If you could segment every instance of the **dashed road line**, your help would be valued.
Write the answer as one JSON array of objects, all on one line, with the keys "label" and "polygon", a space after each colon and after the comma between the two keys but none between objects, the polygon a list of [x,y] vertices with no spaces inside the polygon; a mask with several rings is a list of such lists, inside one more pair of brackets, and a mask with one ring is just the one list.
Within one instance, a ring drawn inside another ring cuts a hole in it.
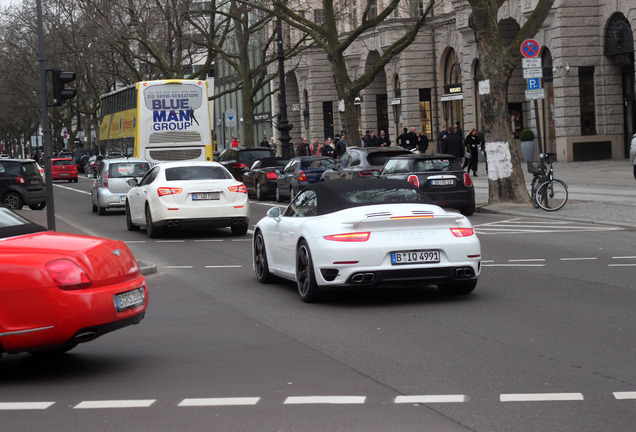
[{"label": "dashed road line", "polygon": [[221,406],[247,406],[256,405],[260,401],[260,397],[230,397],[226,398],[191,398],[182,400],[177,406],[184,407]]},{"label": "dashed road line", "polygon": [[500,402],[526,402],[549,401],[580,401],[584,400],[582,393],[522,393],[518,394],[500,394]]},{"label": "dashed road line", "polygon": [[0,405],[0,410],[43,410],[48,408],[56,402],[2,402]]},{"label": "dashed road line", "polygon": [[636,256],[619,256],[617,257],[612,257],[612,259],[636,259]]},{"label": "dashed road line", "polygon": [[615,392],[613,393],[616,399],[619,400],[623,400],[636,399],[636,392],[631,391],[633,392]]},{"label": "dashed road line", "polygon": [[560,261],[575,261],[592,260],[596,260],[599,258],[597,257],[569,257],[565,258],[560,258]]},{"label": "dashed road line", "polygon": [[537,258],[533,259],[509,259],[508,262],[544,262],[547,260],[544,258]]},{"label": "dashed road line", "polygon": [[211,265],[207,265],[209,266],[205,266],[205,268],[213,269],[220,268],[241,268],[244,266],[240,265],[215,265],[217,266]]},{"label": "dashed road line", "polygon": [[146,408],[151,406],[157,399],[146,399],[144,400],[114,400],[92,401],[84,401],[75,406],[74,409],[98,409],[121,408]]},{"label": "dashed road line", "polygon": [[498,264],[494,263],[496,264],[482,264],[482,267],[544,267],[547,265],[545,264],[532,264],[516,263]]},{"label": "dashed road line", "polygon": [[166,266],[167,269],[193,269],[194,267],[195,266],[189,265],[183,265],[179,266],[175,265],[173,266]]},{"label": "dashed road line", "polygon": [[608,264],[609,267],[632,267],[636,266],[636,263],[633,263],[629,264]]},{"label": "dashed road line", "polygon": [[293,396],[287,398],[284,402],[285,405],[308,404],[364,404],[366,400],[366,396]]},{"label": "dashed road line", "polygon": [[397,396],[394,401],[394,403],[399,404],[418,404],[441,403],[463,403],[467,400],[465,395],[413,395],[409,396]]}]

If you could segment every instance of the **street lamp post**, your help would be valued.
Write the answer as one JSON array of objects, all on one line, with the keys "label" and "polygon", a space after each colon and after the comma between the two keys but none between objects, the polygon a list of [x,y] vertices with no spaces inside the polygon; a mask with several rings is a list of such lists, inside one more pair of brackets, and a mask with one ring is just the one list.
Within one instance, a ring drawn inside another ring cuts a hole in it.
[{"label": "street lamp post", "polygon": [[294,156],[293,148],[291,142],[291,137],[289,133],[293,126],[288,122],[285,83],[284,54],[282,32],[282,24],[280,16],[277,16],[276,24],[278,48],[277,56],[278,60],[279,80],[280,97],[279,102],[279,119],[277,128],[280,133],[279,139],[280,139],[283,158],[290,158]]}]

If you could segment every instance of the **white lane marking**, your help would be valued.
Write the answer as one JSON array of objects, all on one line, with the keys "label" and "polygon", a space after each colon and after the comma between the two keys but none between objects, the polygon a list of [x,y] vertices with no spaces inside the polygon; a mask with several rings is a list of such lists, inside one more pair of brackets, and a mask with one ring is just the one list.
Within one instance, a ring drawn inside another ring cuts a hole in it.
[{"label": "white lane marking", "polygon": [[160,243],[185,243],[185,240],[158,240],[155,242]]},{"label": "white lane marking", "polygon": [[92,401],[84,401],[75,406],[74,409],[94,409],[117,408],[143,408],[150,407],[157,399],[148,399],[146,400],[114,400]]},{"label": "white lane marking", "polygon": [[612,259],[636,259],[636,256],[618,256],[616,257],[612,257]]},{"label": "white lane marking", "polygon": [[239,268],[244,267],[241,265],[226,265],[220,266],[222,265],[216,266],[208,265],[210,266],[205,266],[205,268]]},{"label": "white lane marking", "polygon": [[631,267],[636,266],[636,263],[632,263],[634,264],[608,264],[609,267]]},{"label": "white lane marking", "polygon": [[636,392],[613,392],[614,396],[617,400],[636,399]]},{"label": "white lane marking", "polygon": [[124,241],[124,243],[129,244],[140,244],[147,243],[147,241]]},{"label": "white lane marking", "polygon": [[397,404],[416,404],[420,403],[424,404],[431,403],[462,403],[466,401],[465,395],[412,395],[410,396],[397,396],[394,402]]},{"label": "white lane marking", "polygon": [[229,397],[227,398],[191,398],[185,399],[180,402],[178,406],[247,406],[256,405],[259,401],[261,397]]},{"label": "white lane marking", "polygon": [[232,242],[250,242],[253,240],[251,239],[233,239]]},{"label": "white lane marking", "polygon": [[596,260],[599,258],[597,257],[574,257],[570,258],[560,258],[561,261],[572,261],[589,260]]},{"label": "white lane marking", "polygon": [[194,268],[194,266],[188,265],[184,265],[182,266],[166,266],[167,269],[190,269]]},{"label": "white lane marking", "polygon": [[500,402],[523,402],[546,401],[577,401],[584,400],[582,393],[525,393],[521,394],[500,394]]},{"label": "white lane marking", "polygon": [[48,408],[56,402],[4,402],[0,404],[0,410],[43,410]]},{"label": "white lane marking", "polygon": [[482,264],[482,267],[544,267],[547,265],[545,264],[524,264],[520,263],[518,264]]},{"label": "white lane marking", "polygon": [[542,262],[546,261],[546,259],[509,259],[508,262]]},{"label": "white lane marking", "polygon": [[197,240],[194,240],[194,242],[222,242],[225,240],[221,239],[201,239]]},{"label": "white lane marking", "polygon": [[493,263],[496,261],[492,260],[482,260],[482,263]]},{"label": "white lane marking", "polygon": [[91,192],[84,191],[77,189],[65,186],[60,185],[58,184],[54,184],[54,186],[64,189],[88,195],[91,195]]},{"label": "white lane marking", "polygon": [[309,396],[301,397],[298,396],[294,397],[287,397],[283,404],[289,405],[296,404],[364,404],[366,400],[366,396]]}]

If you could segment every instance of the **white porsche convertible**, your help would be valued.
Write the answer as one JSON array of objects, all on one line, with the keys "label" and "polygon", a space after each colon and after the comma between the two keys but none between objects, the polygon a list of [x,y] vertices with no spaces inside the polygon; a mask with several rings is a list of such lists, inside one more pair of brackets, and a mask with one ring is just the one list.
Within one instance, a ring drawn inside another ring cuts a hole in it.
[{"label": "white porsche convertible", "polygon": [[431,202],[421,190],[408,182],[400,180],[367,179],[316,183],[307,187],[297,195],[282,213],[280,207],[273,207],[255,226],[253,240],[253,267],[260,283],[267,283],[276,276],[295,281],[303,302],[319,301],[323,289],[339,287],[399,286],[425,284],[434,284],[443,292],[451,294],[468,294],[476,287],[481,265],[480,243],[469,220],[463,215],[446,211]]}]

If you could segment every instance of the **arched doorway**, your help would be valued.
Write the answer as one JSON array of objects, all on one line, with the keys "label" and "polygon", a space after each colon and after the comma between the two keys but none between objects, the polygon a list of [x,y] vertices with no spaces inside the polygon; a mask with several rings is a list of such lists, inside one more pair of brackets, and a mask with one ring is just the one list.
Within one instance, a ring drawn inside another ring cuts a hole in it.
[{"label": "arched doorway", "polygon": [[636,122],[636,113],[634,107],[635,99],[634,68],[634,42],[632,30],[629,22],[622,13],[615,13],[609,19],[605,31],[605,42],[604,53],[606,57],[610,58],[613,64],[620,68],[622,87],[623,104],[624,142],[624,156],[628,157],[630,144]]},{"label": "arched doorway", "polygon": [[448,52],[444,64],[443,75],[444,89],[444,93],[441,99],[443,112],[444,125],[453,126],[455,122],[459,122],[461,127],[464,128],[463,117],[463,93],[461,68],[455,50],[451,48]]}]

